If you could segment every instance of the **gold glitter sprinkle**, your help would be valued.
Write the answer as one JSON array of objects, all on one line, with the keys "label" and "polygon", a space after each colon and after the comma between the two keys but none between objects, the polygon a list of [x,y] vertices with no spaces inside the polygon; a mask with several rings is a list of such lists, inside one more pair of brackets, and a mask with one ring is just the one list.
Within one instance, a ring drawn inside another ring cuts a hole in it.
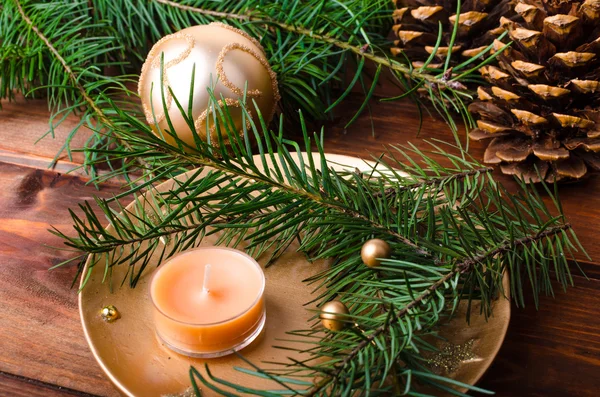
[{"label": "gold glitter sprinkle", "polygon": [[146,212],[147,217],[150,222],[155,226],[159,224],[160,222],[160,220],[156,214],[157,213],[151,212]]},{"label": "gold glitter sprinkle", "polygon": [[263,55],[267,55],[263,47],[258,40],[257,40],[242,30],[220,22],[213,22],[208,25],[215,25],[234,32],[242,36],[253,43],[263,54]]},{"label": "gold glitter sprinkle", "polygon": [[[242,98],[244,94],[243,90],[231,83],[227,78],[224,72],[223,65],[226,53],[234,49],[238,49],[248,53],[256,58],[266,70],[269,75],[271,81],[273,96],[273,105],[270,111],[267,115],[266,121],[270,122],[275,114],[279,102],[281,98],[280,96],[276,73],[272,69],[268,61],[264,58],[265,50],[258,41],[250,36],[245,32],[241,30],[219,22],[214,22],[209,25],[215,25],[230,30],[239,34],[250,41],[263,53],[262,56],[247,46],[239,43],[232,43],[225,46],[220,52],[216,64],[217,76],[222,83],[233,92]],[[250,90],[245,93],[248,98],[259,97],[262,93],[258,90]],[[204,111],[195,122],[196,129],[198,132],[198,126],[203,122],[206,116]],[[230,102],[228,97],[225,103],[229,106],[239,106],[239,103]],[[213,140],[213,146],[218,146],[218,142]],[[251,126],[250,121],[247,120],[248,129]],[[210,131],[212,137],[216,127]],[[218,105],[222,105],[221,100]]]},{"label": "gold glitter sprinkle", "polygon": [[190,387],[184,391],[184,392],[176,394],[165,394],[160,397],[195,397],[195,393],[193,388],[191,387]]},{"label": "gold glitter sprinkle", "polygon": [[[220,107],[226,106],[234,108],[235,107],[240,108],[241,104],[239,100],[228,98],[223,99],[225,100],[218,100],[216,104]],[[202,124],[206,121],[209,109],[205,109],[196,120],[194,124],[197,132],[200,133],[200,128]],[[219,146],[219,142],[216,133],[217,126],[213,124],[209,129],[212,146],[218,148]],[[251,119],[251,115],[250,111],[246,108],[248,112],[246,120],[246,125],[247,129],[251,129],[252,125],[250,119]]]},{"label": "gold glitter sprinkle", "polygon": [[[239,43],[230,43],[223,47],[219,54],[216,64],[217,75],[219,79],[225,87],[229,88],[232,92],[241,97],[244,95],[244,90],[236,86],[227,78],[224,72],[224,63],[226,54],[233,50],[241,50],[253,56],[267,69],[270,67],[266,60],[249,47]],[[246,95],[249,98],[256,98],[262,95],[261,91],[257,89],[252,90],[247,90]]]},{"label": "gold glitter sprinkle", "polygon": [[[267,116],[268,116],[266,120],[269,121],[273,118],[277,109],[277,105],[281,99],[281,95],[279,95],[279,85],[277,82],[277,73],[275,73],[267,61],[265,59],[265,63],[262,62],[261,57],[256,57],[256,54],[253,54],[263,65],[267,70],[271,79],[271,87],[273,91],[273,107]],[[232,26],[225,24],[221,22],[213,22],[209,25],[215,25],[239,34],[240,35],[249,40],[266,56],[266,52],[265,50],[258,40],[251,36],[247,33],[240,29],[235,28]],[[221,53],[219,57],[223,54]]]},{"label": "gold glitter sprinkle", "polygon": [[457,345],[455,344],[447,344],[441,348],[439,352],[435,353],[432,358],[428,360],[431,365],[432,369],[440,374],[450,374],[456,371],[459,367],[461,363],[475,358],[475,355],[472,350],[474,341],[473,338],[465,343]]},{"label": "gold glitter sprinkle", "polygon": [[[154,212],[152,212],[146,211],[146,215],[148,219],[153,226],[157,226],[162,223],[162,219]],[[172,238],[168,235],[166,235],[164,236],[159,237],[159,241],[164,245],[168,245]],[[162,210],[163,217],[165,215],[166,215],[164,210]],[[166,231],[172,230],[172,228],[167,228]]]},{"label": "gold glitter sprinkle", "polygon": [[[231,43],[224,47],[219,54],[216,65],[217,75],[224,85],[241,98],[244,94],[243,90],[231,83],[227,78],[224,72],[223,65],[226,54],[233,49],[238,49],[248,53],[256,58],[266,70],[269,75],[271,81],[273,96],[273,106],[267,117],[266,121],[270,122],[276,111],[276,109],[281,97],[280,97],[276,73],[272,69],[267,60],[248,47],[238,43]],[[258,90],[250,90],[245,93],[248,98],[258,97],[263,94]]]}]

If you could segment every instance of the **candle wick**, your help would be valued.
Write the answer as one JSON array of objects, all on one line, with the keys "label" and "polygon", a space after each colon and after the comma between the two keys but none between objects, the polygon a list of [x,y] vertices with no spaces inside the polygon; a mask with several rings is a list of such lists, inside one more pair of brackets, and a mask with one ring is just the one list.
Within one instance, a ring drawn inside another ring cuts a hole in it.
[{"label": "candle wick", "polygon": [[210,264],[206,264],[204,270],[204,276],[202,289],[204,293],[209,293],[208,282],[210,274],[211,265]]}]

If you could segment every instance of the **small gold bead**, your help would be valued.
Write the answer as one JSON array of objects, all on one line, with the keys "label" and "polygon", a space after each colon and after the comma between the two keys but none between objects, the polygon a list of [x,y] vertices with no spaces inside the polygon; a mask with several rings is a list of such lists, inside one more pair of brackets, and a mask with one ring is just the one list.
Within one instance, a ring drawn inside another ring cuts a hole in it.
[{"label": "small gold bead", "polygon": [[321,311],[320,318],[323,326],[328,329],[334,331],[340,331],[346,327],[347,316],[350,312],[346,305],[340,301],[330,301],[322,306]]},{"label": "small gold bead", "polygon": [[381,263],[380,259],[386,259],[390,257],[391,253],[391,248],[389,244],[385,241],[380,239],[372,239],[365,242],[361,250],[361,256],[363,263],[369,267],[378,267]]},{"label": "small gold bead", "polygon": [[111,323],[117,320],[121,317],[119,312],[115,306],[111,305],[107,305],[101,309],[100,314],[102,318],[105,322]]}]

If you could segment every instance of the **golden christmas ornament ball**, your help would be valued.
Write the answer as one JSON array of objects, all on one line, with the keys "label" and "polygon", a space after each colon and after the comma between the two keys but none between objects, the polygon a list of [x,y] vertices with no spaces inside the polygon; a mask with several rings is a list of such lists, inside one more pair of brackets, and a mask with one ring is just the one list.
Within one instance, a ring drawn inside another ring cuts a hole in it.
[{"label": "golden christmas ornament ball", "polygon": [[[267,124],[273,117],[279,97],[276,76],[269,65],[263,48],[258,42],[243,31],[221,23],[212,24],[193,26],[164,37],[155,44],[149,53],[141,71],[138,88],[147,121],[159,136],[163,136],[171,144],[175,143],[173,138],[156,130],[156,124],[163,131],[170,130],[164,110],[162,98],[163,92],[168,115],[179,138],[195,148],[193,134],[181,113],[173,97],[177,99],[183,109],[188,110],[192,77],[194,73],[192,113],[196,131],[205,142],[209,131],[212,144],[218,145],[216,130],[209,107],[211,102],[208,88],[212,89],[221,106],[226,104],[237,129],[241,134],[243,121],[240,100],[246,94],[246,107],[253,120],[257,120],[257,114],[253,102],[254,100]],[[161,82],[161,55],[163,59],[163,77]]]},{"label": "golden christmas ornament ball", "polygon": [[365,242],[361,250],[361,256],[363,263],[370,267],[378,267],[381,263],[380,259],[386,259],[390,257],[391,253],[391,248],[389,244],[383,240],[379,239],[372,239]]},{"label": "golden christmas ornament ball", "polygon": [[321,309],[320,318],[323,326],[328,329],[334,331],[340,331],[345,328],[347,324],[345,321],[349,311],[345,304],[340,301],[330,301],[323,305]]}]

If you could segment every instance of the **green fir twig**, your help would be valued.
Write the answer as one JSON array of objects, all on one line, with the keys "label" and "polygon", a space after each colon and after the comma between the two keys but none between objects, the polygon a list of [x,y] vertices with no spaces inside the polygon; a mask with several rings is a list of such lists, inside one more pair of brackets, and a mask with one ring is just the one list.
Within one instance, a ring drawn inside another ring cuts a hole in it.
[{"label": "green fir twig", "polygon": [[[244,243],[249,253],[271,264],[295,240],[301,241],[298,249],[311,260],[332,258],[332,266],[308,279],[320,292],[313,299],[319,305],[337,297],[352,310],[347,322],[357,325],[341,332],[325,332],[316,327],[289,332],[296,344],[281,347],[306,355],[307,359],[271,363],[271,369],[254,364],[245,373],[268,378],[286,386],[287,393],[301,395],[349,395],[367,391],[372,395],[386,395],[393,388],[404,388],[407,394],[417,393],[417,382],[459,395],[451,386],[474,388],[431,373],[424,363],[423,352],[432,349],[424,337],[437,335],[439,323],[452,314],[461,301],[479,301],[483,315],[491,314],[494,298],[503,293],[503,273],[508,270],[512,278],[511,291],[516,303],[523,304],[523,278],[529,280],[535,300],[541,292],[553,293],[549,269],[554,269],[558,281],[564,286],[571,284],[568,258],[581,247],[558,207],[551,213],[534,189],[519,181],[522,193],[510,194],[492,179],[489,168],[431,144],[431,153],[447,158],[451,166],[444,166],[417,148],[390,148],[364,170],[338,171],[327,163],[321,135],[311,135],[301,122],[307,159],[302,160],[300,144],[284,139],[283,131],[271,132],[262,119],[252,120],[239,136],[227,107],[220,108],[214,96],[210,113],[222,139],[217,144],[204,142],[197,136],[193,147],[180,140],[174,131],[162,131],[174,139],[172,145],[158,138],[147,125],[115,108],[114,124],[121,126],[118,134],[131,145],[133,155],[156,158],[167,173],[170,167],[189,169],[200,167],[188,180],[177,182],[167,193],[139,196],[131,209],[111,208],[109,201],[96,201],[113,230],[108,232],[90,204],[82,205],[83,218],[72,212],[76,238],[54,230],[68,246],[90,254],[83,284],[101,264],[105,264],[105,280],[110,281],[113,266],[128,266],[127,277],[120,281],[135,286],[153,257],[164,258],[199,244],[205,236],[220,232],[219,243],[234,246]],[[274,391],[254,389],[216,377],[207,365],[204,375],[194,368],[189,373],[198,391],[197,379],[207,388],[226,394],[245,393],[264,396],[273,395]],[[368,238],[384,238],[393,247],[393,256],[374,272],[361,264],[360,247]],[[256,157],[245,143],[251,135],[256,141]],[[147,186],[134,186],[127,194],[141,193]],[[193,133],[193,117],[181,113]],[[168,236],[169,246],[159,241]],[[272,249],[277,253],[262,259]]]},{"label": "green fir twig", "polygon": [[[355,115],[349,118],[348,125],[356,120],[359,113],[367,109],[385,69],[404,93],[390,100],[407,96],[419,101],[415,91],[422,88],[430,94],[429,100],[456,131],[451,108],[459,112],[470,126],[471,120],[465,106],[472,96],[460,81],[471,81],[478,67],[492,61],[498,52],[491,55],[491,46],[479,57],[442,70],[429,69],[428,63],[416,70],[408,59],[389,57],[390,43],[386,37],[391,27],[392,3],[386,0],[277,1],[255,0],[249,2],[200,0],[187,2],[175,2],[167,0],[136,1],[120,0],[110,1],[56,0],[47,2],[7,0],[0,18],[0,98],[13,98],[16,89],[27,95],[34,95],[42,89],[46,90],[52,112],[49,135],[69,114],[76,113],[81,119],[68,136],[63,148],[71,155],[70,142],[82,126],[95,131],[85,144],[90,148],[112,148],[119,151],[123,145],[116,132],[118,128],[107,123],[106,114],[112,112],[107,97],[143,120],[142,113],[132,100],[135,94],[130,90],[150,45],[165,35],[187,27],[217,20],[239,27],[260,40],[279,79],[283,99],[281,107],[288,120],[296,120],[296,110],[301,109],[313,120],[335,117],[335,108],[352,92],[354,86],[363,88],[364,98]],[[153,166],[153,159],[116,161],[109,156],[102,162],[86,157],[84,167],[96,177],[95,170],[88,165],[101,163],[112,167],[107,177],[120,167],[141,166],[146,169]],[[367,63],[376,65],[375,74],[371,76]],[[86,151],[94,157],[107,151]]]}]

